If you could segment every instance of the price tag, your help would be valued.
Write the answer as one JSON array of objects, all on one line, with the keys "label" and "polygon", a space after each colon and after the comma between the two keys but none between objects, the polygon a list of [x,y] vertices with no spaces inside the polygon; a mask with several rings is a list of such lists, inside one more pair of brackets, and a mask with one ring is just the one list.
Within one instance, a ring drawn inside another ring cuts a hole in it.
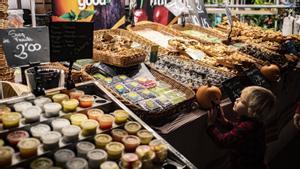
[{"label": "price tag", "polygon": [[73,60],[74,61],[78,59],[85,59],[92,58],[93,54],[93,31],[94,27],[93,23],[85,22],[52,22],[50,25],[50,45],[51,61],[69,61]]},{"label": "price tag", "polygon": [[199,50],[195,49],[187,48],[185,51],[189,56],[195,60],[199,60],[203,58],[206,54],[203,52]]},{"label": "price tag", "polygon": [[49,38],[48,27],[38,27],[34,28],[25,28],[5,29],[1,29],[0,32],[1,40],[5,54],[6,59],[9,66],[14,67],[26,66],[30,63],[37,62],[41,63],[50,61],[49,46]]}]

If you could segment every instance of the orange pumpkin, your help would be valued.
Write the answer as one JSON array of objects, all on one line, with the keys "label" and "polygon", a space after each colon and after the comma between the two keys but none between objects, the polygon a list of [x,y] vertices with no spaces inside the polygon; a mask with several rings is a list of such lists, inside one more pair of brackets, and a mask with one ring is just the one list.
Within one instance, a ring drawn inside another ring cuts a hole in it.
[{"label": "orange pumpkin", "polygon": [[268,64],[270,65],[265,65],[260,68],[260,71],[264,77],[268,80],[272,82],[274,82],[278,80],[280,76],[280,69],[277,65],[273,64]]},{"label": "orange pumpkin", "polygon": [[197,102],[199,103],[200,108],[206,109],[210,109],[212,106],[212,102],[214,102],[216,104],[220,104],[222,94],[220,89],[218,87],[210,85],[200,86],[198,89],[196,95]]}]

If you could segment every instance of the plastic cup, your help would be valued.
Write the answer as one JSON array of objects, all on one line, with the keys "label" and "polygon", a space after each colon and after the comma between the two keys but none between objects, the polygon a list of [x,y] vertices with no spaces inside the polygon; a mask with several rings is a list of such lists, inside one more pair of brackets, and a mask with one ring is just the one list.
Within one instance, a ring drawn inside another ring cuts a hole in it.
[{"label": "plastic cup", "polygon": [[15,103],[13,106],[16,112],[20,112],[20,113],[24,110],[32,106],[32,103],[26,101],[22,101],[24,102]]},{"label": "plastic cup", "polygon": [[87,153],[90,151],[95,149],[95,145],[89,142],[85,141],[81,142],[80,142],[76,144],[77,154],[78,157],[86,158]]},{"label": "plastic cup", "polygon": [[11,165],[12,161],[12,157],[14,152],[13,148],[6,146],[2,147],[0,147],[0,167],[8,166]]},{"label": "plastic cup", "polygon": [[125,147],[124,146],[122,143],[116,142],[112,142],[108,143],[105,147],[106,151],[107,149],[108,158],[112,160],[116,160],[120,159]]},{"label": "plastic cup", "polygon": [[60,133],[56,131],[51,131],[47,133],[43,135],[42,134],[41,141],[42,139],[44,149],[47,150],[55,149],[59,147],[59,141],[61,137],[62,137]]},{"label": "plastic cup", "polygon": [[101,109],[91,109],[87,111],[88,118],[90,119],[97,120],[99,117],[99,120],[104,113]]},{"label": "plastic cup", "polygon": [[125,136],[122,140],[123,144],[124,143],[126,151],[130,152],[134,152],[136,148],[140,145],[140,140],[137,136],[131,135],[127,135],[129,136]]},{"label": "plastic cup", "polygon": [[117,110],[113,112],[113,114],[115,118],[115,123],[120,124],[124,123],[128,120],[129,116],[128,112],[127,112],[123,110]]},{"label": "plastic cup", "polygon": [[114,118],[113,116],[108,114],[106,114],[102,115],[99,119],[98,117],[99,124],[101,129],[104,130],[112,128],[113,123],[114,119]]},{"label": "plastic cup", "polygon": [[122,129],[113,129],[111,132],[112,137],[114,141],[122,142],[122,139],[129,134],[128,133],[128,132]]},{"label": "plastic cup", "polygon": [[106,145],[112,141],[112,137],[110,135],[106,134],[99,134],[94,137],[95,143],[97,148],[101,148],[104,149]]},{"label": "plastic cup", "polygon": [[155,157],[154,161],[159,163],[163,163],[166,160],[168,152],[168,147],[162,140],[154,139],[156,140],[152,140],[149,144],[150,148],[154,151],[156,157]]},{"label": "plastic cup", "polygon": [[39,144],[40,146],[40,141],[34,138],[26,138],[22,140],[17,144],[19,145],[17,145],[20,151],[20,153],[21,157],[26,158],[32,157],[37,155],[37,151]]},{"label": "plastic cup", "polygon": [[10,144],[10,145],[15,146],[22,140],[29,137],[29,136],[28,132],[27,132],[23,130],[18,130],[20,131],[15,131],[11,132],[7,135],[7,139]]},{"label": "plastic cup", "polygon": [[125,125],[124,128],[128,133],[134,135],[141,129],[141,125],[137,122],[132,121],[128,121]]},{"label": "plastic cup", "polygon": [[48,117],[54,117],[59,115],[59,111],[63,108],[62,107],[59,103],[46,103],[45,105],[44,103],[43,109],[44,107],[45,115]]},{"label": "plastic cup", "polygon": [[137,132],[137,136],[140,138],[141,142],[141,144],[149,144],[151,140],[152,140],[154,136],[153,135],[150,131],[146,130],[141,130]]},{"label": "plastic cup", "polygon": [[74,142],[78,140],[78,136],[81,130],[80,127],[74,125],[70,125],[68,126],[67,126],[62,129],[62,133],[64,137],[63,136],[63,141],[68,143],[69,142]]},{"label": "plastic cup", "polygon": [[82,122],[83,121],[88,119],[86,115],[80,113],[76,113],[72,115],[71,116],[70,118],[72,125],[76,125],[80,127],[80,126]]},{"label": "plastic cup", "polygon": [[81,125],[82,131],[82,135],[85,136],[95,135],[96,133],[97,128],[99,124],[98,123],[96,120],[89,119],[87,120],[82,121]]},{"label": "plastic cup", "polygon": [[73,90],[68,94],[70,95],[70,99],[74,99],[79,100],[79,97],[83,96],[85,93],[83,91],[79,90]]},{"label": "plastic cup", "polygon": [[40,158],[39,158],[35,160],[30,164],[30,168],[33,169],[47,169],[53,166],[53,163],[51,159],[43,157],[42,157]]},{"label": "plastic cup", "polygon": [[63,111],[66,112],[72,112],[76,111],[76,107],[77,108],[79,104],[78,100],[74,99],[70,99],[68,100],[64,100],[62,101]]},{"label": "plastic cup", "polygon": [[63,128],[68,126],[71,125],[69,120],[61,118],[57,118],[59,119],[54,119],[51,123],[53,130],[54,131],[60,132],[61,134],[61,131]]},{"label": "plastic cup", "polygon": [[79,102],[80,107],[85,108],[91,107],[93,105],[94,101],[94,97],[90,95],[84,95],[80,97],[79,96],[79,100],[80,104]]},{"label": "plastic cup", "polygon": [[48,103],[51,103],[52,102],[50,98],[46,97],[39,97],[35,99],[34,102],[35,105],[41,107],[39,108],[43,109],[44,105]]},{"label": "plastic cup", "polygon": [[3,129],[4,128],[12,128],[17,127],[19,126],[20,118],[21,120],[21,115],[19,113],[11,112],[9,113],[4,113],[2,116]]},{"label": "plastic cup", "polygon": [[107,161],[105,162],[100,165],[100,169],[119,169],[119,167],[117,163],[113,161]]},{"label": "plastic cup", "polygon": [[88,169],[88,164],[86,160],[82,158],[74,158],[70,160],[66,163],[67,169]]},{"label": "plastic cup", "polygon": [[94,149],[96,150],[92,150],[87,153],[87,157],[89,165],[90,168],[93,169],[98,169],[100,165],[101,164],[107,160],[107,155],[106,151],[99,149]]},{"label": "plastic cup", "polygon": [[61,104],[63,100],[68,100],[69,98],[69,96],[68,95],[59,93],[60,94],[56,94],[52,96],[52,100],[57,103]]},{"label": "plastic cup", "polygon": [[61,149],[59,150],[54,153],[54,157],[56,162],[56,166],[57,165],[61,167],[64,167],[65,168],[67,162],[74,158],[75,158],[75,153],[72,151],[68,149]]},{"label": "plastic cup", "polygon": [[31,127],[30,130],[32,136],[39,139],[39,137],[40,139],[42,135],[48,132],[50,132],[50,130],[51,130],[49,126],[45,124],[38,124],[38,125]]},{"label": "plastic cup", "polygon": [[36,122],[40,120],[40,116],[42,112],[42,109],[40,107],[36,106],[33,106],[29,107],[23,110],[22,113],[23,117],[25,118],[25,122],[28,123],[32,123]]}]

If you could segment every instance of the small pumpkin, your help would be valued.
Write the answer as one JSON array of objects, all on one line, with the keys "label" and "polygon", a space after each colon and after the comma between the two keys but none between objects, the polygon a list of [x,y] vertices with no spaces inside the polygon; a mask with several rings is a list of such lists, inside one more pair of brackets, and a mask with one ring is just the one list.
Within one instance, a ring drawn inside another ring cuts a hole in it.
[{"label": "small pumpkin", "polygon": [[210,109],[212,106],[212,102],[214,102],[216,104],[220,104],[222,94],[220,89],[218,87],[207,84],[209,85],[200,86],[197,91],[196,96],[197,101],[199,104],[200,108],[205,109]]},{"label": "small pumpkin", "polygon": [[278,80],[280,76],[280,69],[277,65],[273,64],[268,64],[270,65],[265,65],[260,68],[260,71],[264,77],[268,80],[272,82],[274,82]]}]

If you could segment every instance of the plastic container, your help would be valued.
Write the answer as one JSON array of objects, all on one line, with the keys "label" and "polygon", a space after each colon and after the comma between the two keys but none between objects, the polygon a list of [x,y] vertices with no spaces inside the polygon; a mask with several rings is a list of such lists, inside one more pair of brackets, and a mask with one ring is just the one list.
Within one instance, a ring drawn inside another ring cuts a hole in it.
[{"label": "plastic container", "polygon": [[79,100],[80,104],[79,102],[80,107],[85,108],[91,107],[94,103],[94,99],[95,100],[93,96],[89,95],[84,95],[80,97],[79,96]]},{"label": "plastic container", "polygon": [[44,103],[43,109],[44,107],[45,115],[48,117],[54,117],[59,115],[59,111],[63,108],[62,107],[59,103],[46,103],[45,105]]},{"label": "plastic container", "polygon": [[155,158],[155,153],[151,150],[150,146],[146,145],[141,145],[136,148],[136,152],[135,152],[138,156],[140,160],[141,158],[142,164],[143,169],[150,169],[154,168],[154,166],[153,162]]},{"label": "plastic container", "polygon": [[32,136],[39,139],[44,134],[50,132],[51,129],[48,125],[44,124],[38,124],[38,125],[31,127],[30,130]]},{"label": "plastic container", "polygon": [[123,144],[118,142],[112,142],[108,143],[105,147],[106,151],[107,149],[108,158],[111,160],[116,160],[120,159],[123,152],[125,148]]},{"label": "plastic container", "polygon": [[42,139],[44,149],[47,150],[55,149],[59,147],[59,141],[62,136],[59,132],[55,131],[51,131],[47,133],[43,135],[42,134],[41,141]]},{"label": "plastic container", "polygon": [[145,144],[145,145],[149,144],[151,140],[152,140],[154,136],[153,135],[150,131],[146,130],[141,130],[137,132],[137,136],[140,138],[141,142],[141,144]]},{"label": "plastic container", "polygon": [[94,137],[94,138],[97,149],[98,148],[104,149],[106,145],[112,141],[112,137],[110,135],[106,134],[99,134]]},{"label": "plastic container", "polygon": [[31,163],[30,166],[31,169],[48,169],[53,166],[53,163],[51,159],[43,157],[39,158],[38,158]]},{"label": "plastic container", "polygon": [[42,110],[44,106],[44,105],[48,103],[51,103],[52,102],[50,98],[46,97],[41,97],[43,96],[39,97],[34,100],[34,104],[37,106],[39,106]]},{"label": "plastic container", "polygon": [[67,169],[88,169],[88,164],[86,160],[82,158],[74,158],[70,160],[66,163]]},{"label": "plastic container", "polygon": [[58,94],[56,94],[52,96],[52,100],[57,103],[61,104],[63,100],[68,100],[69,98],[70,97],[66,94],[60,93]]},{"label": "plastic container", "polygon": [[105,162],[100,165],[100,169],[119,169],[119,167],[117,163],[113,161],[107,161]]},{"label": "plastic container", "polygon": [[37,151],[39,144],[40,146],[40,141],[38,139],[32,138],[26,138],[22,140],[17,144],[19,145],[17,145],[20,151],[20,156],[24,158],[26,158],[33,157],[37,155]]},{"label": "plastic container", "polygon": [[137,122],[132,121],[128,121],[125,125],[124,128],[128,133],[133,135],[137,134],[137,132],[141,129],[141,125]]},{"label": "plastic container", "polygon": [[165,144],[162,140],[156,139],[154,140],[152,140],[149,144],[150,148],[154,151],[155,155],[156,156],[154,161],[159,163],[163,163],[167,158],[168,151],[168,147],[166,143]]},{"label": "plastic container", "polygon": [[133,135],[130,135],[123,137],[122,142],[124,143],[126,151],[131,152],[135,152],[135,149],[140,145],[140,141],[139,137]]},{"label": "plastic container", "polygon": [[31,103],[27,101],[22,101],[24,102],[15,103],[13,106],[16,112],[20,112],[20,113],[24,110],[32,106],[32,103]]},{"label": "plastic container", "polygon": [[51,123],[51,125],[53,129],[53,131],[56,131],[61,133],[63,128],[68,126],[71,125],[69,120],[61,118],[56,118],[58,119],[54,119]]},{"label": "plastic container", "polygon": [[4,113],[2,116],[3,129],[4,128],[12,128],[17,127],[19,126],[20,118],[21,120],[21,115],[19,113],[11,112],[9,113]]},{"label": "plastic container", "polygon": [[142,166],[142,164],[138,157],[135,153],[127,153],[123,154],[121,159],[120,164],[121,169],[140,169]]},{"label": "plastic container", "polygon": [[88,118],[91,119],[96,120],[101,118],[101,116],[105,113],[100,109],[91,109],[87,111]]},{"label": "plastic container", "polygon": [[29,107],[23,110],[22,113],[23,117],[25,118],[25,122],[28,123],[32,123],[36,122],[40,120],[40,116],[42,112],[42,109],[38,106],[32,106],[30,107]]},{"label": "plastic container", "polygon": [[82,135],[85,136],[95,135],[96,133],[97,128],[99,124],[98,123],[96,120],[89,119],[87,120],[82,121],[81,125],[82,131]]},{"label": "plastic container", "polygon": [[100,165],[101,164],[107,160],[107,155],[106,151],[99,149],[94,149],[96,150],[92,150],[87,153],[87,157],[89,165],[90,168],[93,169],[98,169]]},{"label": "plastic container", "polygon": [[78,136],[81,130],[80,127],[74,125],[70,125],[66,127],[65,126],[62,130],[62,133],[64,137],[63,136],[63,141],[68,143],[69,142],[74,142],[78,140]]},{"label": "plastic container", "polygon": [[124,123],[128,120],[129,116],[128,112],[127,112],[123,110],[117,110],[113,112],[113,114],[115,118],[115,123],[120,124]]},{"label": "plastic container", "polygon": [[122,142],[122,139],[129,134],[128,133],[128,132],[122,129],[113,129],[111,132],[112,137],[114,141]]},{"label": "plastic container", "polygon": [[59,150],[54,153],[54,157],[56,162],[56,165],[64,168],[66,167],[66,163],[72,159],[75,158],[75,153],[72,151],[68,149],[61,149]]},{"label": "plastic container", "polygon": [[12,157],[14,153],[14,149],[10,147],[6,146],[2,147],[0,147],[0,157],[1,155],[0,162],[0,167],[8,166],[11,165],[12,161]]},{"label": "plastic container", "polygon": [[72,115],[71,115],[70,119],[73,126],[74,125],[80,126],[82,122],[83,121],[88,119],[86,115],[80,113],[76,113]]},{"label": "plastic container", "polygon": [[9,113],[4,113],[2,116],[3,129],[4,128],[12,128],[17,127],[19,126],[20,118],[21,120],[21,115],[19,113],[11,112]]},{"label": "plastic container", "polygon": [[70,95],[70,99],[74,99],[79,100],[79,97],[83,96],[85,93],[83,91],[79,90],[73,90],[68,94]]},{"label": "plastic container", "polygon": [[26,138],[29,138],[29,136],[28,132],[23,130],[18,130],[20,131],[15,131],[11,132],[7,135],[7,139],[11,146],[15,146],[22,140]]},{"label": "plastic container", "polygon": [[68,100],[64,100],[62,101],[63,111],[66,112],[72,112],[76,111],[76,107],[77,108],[79,104],[78,100],[74,99],[70,99]]},{"label": "plastic container", "polygon": [[99,119],[98,117],[99,124],[101,129],[104,130],[112,128],[113,124],[114,118],[113,116],[108,114],[106,114],[102,115]]},{"label": "plastic container", "polygon": [[76,144],[77,154],[78,157],[86,158],[86,156],[88,152],[95,149],[95,145],[91,143],[86,141],[81,141],[83,142],[80,142]]}]

